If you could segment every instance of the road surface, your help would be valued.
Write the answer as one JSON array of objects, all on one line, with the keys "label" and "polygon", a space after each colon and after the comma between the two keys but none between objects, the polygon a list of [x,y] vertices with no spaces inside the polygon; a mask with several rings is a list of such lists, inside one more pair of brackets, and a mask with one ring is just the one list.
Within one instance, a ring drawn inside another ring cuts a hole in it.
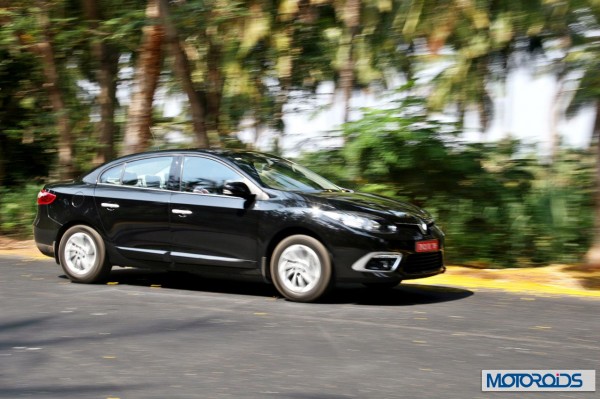
[{"label": "road surface", "polygon": [[482,289],[475,292],[460,287],[426,286],[413,281],[386,292],[374,292],[359,286],[343,286],[319,304],[301,304],[285,301],[268,285],[204,280],[194,276],[121,269],[112,272],[109,285],[82,285],[70,283],[53,261],[0,256],[0,398],[118,398],[122,399],[177,398],[286,398],[293,399],[390,398],[595,398],[597,393],[493,393],[481,391],[481,370],[491,369],[600,369],[600,299],[508,293]]}]

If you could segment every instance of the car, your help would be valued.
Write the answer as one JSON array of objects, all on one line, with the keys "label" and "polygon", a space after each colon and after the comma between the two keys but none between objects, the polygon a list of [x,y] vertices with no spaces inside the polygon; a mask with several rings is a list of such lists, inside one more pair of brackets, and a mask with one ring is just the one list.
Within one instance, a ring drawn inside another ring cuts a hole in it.
[{"label": "car", "polygon": [[340,187],[297,163],[272,155],[249,151],[188,149],[145,152],[118,158],[94,169],[77,180],[46,184],[37,196],[38,209],[33,228],[36,245],[42,253],[55,259],[70,280],[77,283],[95,283],[106,281],[113,266],[192,272],[208,277],[222,277],[264,281],[273,284],[283,297],[298,302],[318,301],[335,283],[359,283],[379,289],[394,287],[403,280],[426,277],[444,272],[444,235],[429,213],[413,205],[376,195],[356,192]]}]

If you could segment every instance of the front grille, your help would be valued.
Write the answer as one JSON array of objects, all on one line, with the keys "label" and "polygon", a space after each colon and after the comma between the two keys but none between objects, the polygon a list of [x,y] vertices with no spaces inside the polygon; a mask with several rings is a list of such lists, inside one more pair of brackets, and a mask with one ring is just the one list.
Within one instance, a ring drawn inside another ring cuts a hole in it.
[{"label": "front grille", "polygon": [[417,274],[431,272],[439,269],[443,267],[443,259],[442,252],[432,252],[430,253],[422,253],[412,254],[406,257],[402,265],[403,271],[408,274]]}]

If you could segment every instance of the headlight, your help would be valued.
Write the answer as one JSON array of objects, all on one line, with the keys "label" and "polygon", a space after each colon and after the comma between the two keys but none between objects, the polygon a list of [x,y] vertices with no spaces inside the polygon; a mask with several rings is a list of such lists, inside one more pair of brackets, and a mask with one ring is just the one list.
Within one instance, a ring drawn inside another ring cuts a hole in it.
[{"label": "headlight", "polygon": [[387,224],[382,221],[378,221],[365,215],[361,215],[356,213],[331,211],[324,211],[319,213],[331,219],[339,222],[350,228],[365,230],[370,232],[387,233],[396,233],[396,226]]}]

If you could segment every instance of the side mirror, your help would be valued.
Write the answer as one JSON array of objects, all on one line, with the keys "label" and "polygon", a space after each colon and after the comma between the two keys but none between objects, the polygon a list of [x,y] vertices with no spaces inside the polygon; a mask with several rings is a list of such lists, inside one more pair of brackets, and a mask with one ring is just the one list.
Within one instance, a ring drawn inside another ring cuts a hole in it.
[{"label": "side mirror", "polygon": [[251,192],[249,188],[244,182],[238,181],[225,182],[222,193],[225,195],[243,198],[247,200],[252,198],[255,196]]}]

